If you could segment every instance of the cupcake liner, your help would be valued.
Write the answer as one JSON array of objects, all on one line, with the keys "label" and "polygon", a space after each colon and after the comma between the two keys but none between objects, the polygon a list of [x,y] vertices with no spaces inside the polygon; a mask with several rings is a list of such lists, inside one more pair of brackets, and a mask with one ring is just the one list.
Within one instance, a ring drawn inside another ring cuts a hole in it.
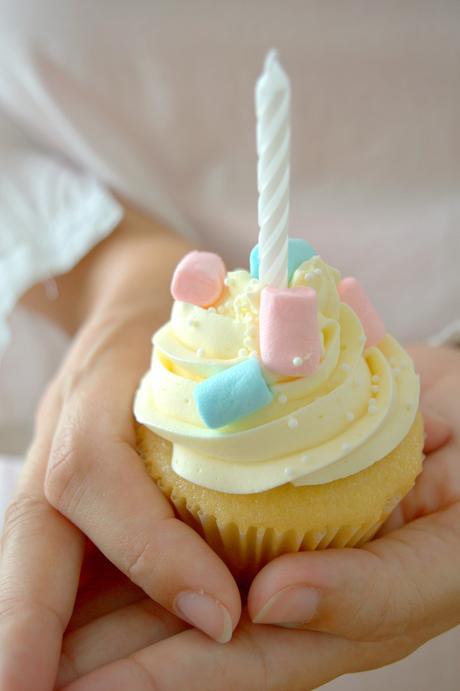
[{"label": "cupcake liner", "polygon": [[[253,526],[243,529],[234,522],[220,522],[215,517],[204,512],[198,507],[188,507],[185,498],[177,495],[161,485],[162,491],[167,495],[174,506],[177,514],[182,520],[199,532],[216,553],[223,559],[239,582],[243,583],[250,580],[263,566],[276,557],[286,553],[293,553],[306,550],[311,551],[334,547],[335,548],[358,547],[367,542],[376,534],[391,512],[387,510],[377,521],[365,522],[359,525],[341,526],[326,526],[323,531],[315,530],[307,531],[301,534],[294,530],[279,532],[273,529]],[[396,499],[391,504],[396,504],[398,500]]]},{"label": "cupcake liner", "polygon": [[171,468],[172,449],[170,444],[144,428],[138,427],[138,448],[149,474],[172,503],[179,518],[196,530],[225,562],[241,585],[245,586],[264,565],[281,554],[336,548],[358,547],[371,540],[399,502],[410,490],[422,467],[423,429],[422,418],[418,416],[413,427],[400,445],[381,461],[355,475],[320,486],[312,487],[293,487],[289,484],[255,495],[230,495],[206,489],[182,479]]}]

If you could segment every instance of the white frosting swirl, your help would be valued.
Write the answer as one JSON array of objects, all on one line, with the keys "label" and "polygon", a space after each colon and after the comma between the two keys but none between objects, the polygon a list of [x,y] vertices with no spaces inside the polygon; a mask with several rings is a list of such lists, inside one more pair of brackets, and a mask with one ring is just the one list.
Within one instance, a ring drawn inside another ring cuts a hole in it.
[{"label": "white frosting swirl", "polygon": [[289,482],[299,485],[324,483],[356,473],[384,457],[402,441],[413,423],[418,408],[419,381],[410,358],[403,348],[388,334],[378,346],[365,349],[365,336],[361,323],[353,311],[340,301],[337,290],[340,275],[317,256],[299,266],[291,285],[308,285],[316,289],[323,349],[321,364],[312,376],[295,379],[264,372],[274,394],[272,403],[253,414],[219,430],[210,430],[201,420],[194,401],[194,388],[201,381],[258,352],[258,310],[261,285],[244,270],[228,273],[224,293],[216,307],[207,309],[180,302],[174,304],[170,321],[155,334],[151,368],[142,381],[135,400],[135,415],[138,421],[173,443],[172,467],[178,475],[199,485],[228,493],[260,492]]}]

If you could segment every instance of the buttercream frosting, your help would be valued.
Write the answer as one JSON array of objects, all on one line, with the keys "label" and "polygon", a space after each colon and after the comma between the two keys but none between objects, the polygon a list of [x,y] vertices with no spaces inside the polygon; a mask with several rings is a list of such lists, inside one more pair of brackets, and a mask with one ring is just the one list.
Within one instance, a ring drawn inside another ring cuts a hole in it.
[{"label": "buttercream frosting", "polygon": [[174,303],[170,320],[154,335],[151,367],[144,377],[136,395],[134,410],[138,421],[173,444],[172,467],[180,477],[205,487],[229,493],[247,493],[260,492],[290,482],[296,485],[322,484],[356,473],[383,458],[401,442],[414,422],[419,400],[419,380],[410,357],[397,341],[387,334],[377,346],[366,348],[366,337],[360,321],[352,309],[340,301],[337,289],[341,274],[316,256],[297,267],[290,285],[312,287],[317,295],[322,356],[319,366],[311,376],[291,378],[263,371],[274,395],[273,402],[254,413],[217,430],[206,427],[195,405],[194,389],[203,380],[250,357],[259,357],[258,320],[261,283],[244,270],[229,271],[225,280],[225,289],[216,305],[208,309],[178,301]]}]

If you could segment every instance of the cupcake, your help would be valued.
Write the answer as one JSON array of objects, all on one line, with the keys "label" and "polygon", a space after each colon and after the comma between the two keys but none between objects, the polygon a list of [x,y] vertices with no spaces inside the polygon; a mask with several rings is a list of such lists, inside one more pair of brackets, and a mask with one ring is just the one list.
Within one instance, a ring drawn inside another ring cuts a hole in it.
[{"label": "cupcake", "polygon": [[372,538],[395,506],[411,488],[422,466],[423,426],[418,410],[419,381],[407,352],[390,335],[359,282],[351,276],[342,280],[338,271],[327,264],[304,239],[288,238],[289,197],[290,105],[290,81],[272,50],[256,85],[259,242],[250,254],[249,270],[227,271],[222,258],[210,252],[191,252],[178,264],[171,287],[174,302],[170,321],[154,335],[152,363],[137,392],[134,409],[138,424],[138,447],[149,474],[171,501],[180,517],[202,534],[241,582],[251,578],[266,562],[285,552],[359,546]]},{"label": "cupcake", "polygon": [[303,240],[290,239],[288,244],[289,268],[287,288],[272,288],[259,279],[258,247],[251,254],[250,270],[227,271],[221,258],[209,252],[192,252],[179,263],[172,281],[173,306],[170,321],[154,335],[152,362],[136,394],[134,410],[138,426],[138,448],[150,476],[171,501],[179,517],[197,530],[227,564],[240,582],[251,578],[266,563],[282,553],[336,547],[358,547],[373,537],[390,513],[411,488],[422,467],[423,425],[418,409],[419,381],[408,353],[388,332],[359,282],[351,277],[344,279]]}]

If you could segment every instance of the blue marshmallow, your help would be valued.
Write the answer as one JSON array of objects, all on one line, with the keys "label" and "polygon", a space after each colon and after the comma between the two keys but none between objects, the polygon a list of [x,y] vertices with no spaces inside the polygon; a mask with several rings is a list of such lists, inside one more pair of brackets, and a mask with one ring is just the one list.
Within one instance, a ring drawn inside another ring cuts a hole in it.
[{"label": "blue marshmallow", "polygon": [[[288,243],[288,282],[290,282],[295,271],[303,262],[308,260],[317,254],[313,247],[306,242],[305,240],[297,238],[289,238]],[[259,253],[259,247],[257,244],[252,250],[250,254],[250,273],[253,278],[259,278],[259,268],[260,264]]]},{"label": "blue marshmallow", "polygon": [[269,404],[274,397],[264,378],[259,362],[254,356],[203,381],[195,387],[194,396],[198,411],[206,426],[212,429],[220,428],[248,415]]},{"label": "blue marshmallow", "polygon": [[259,247],[257,243],[252,249],[250,253],[249,261],[250,265],[250,274],[252,278],[258,279],[259,277],[260,260],[259,253]]}]

